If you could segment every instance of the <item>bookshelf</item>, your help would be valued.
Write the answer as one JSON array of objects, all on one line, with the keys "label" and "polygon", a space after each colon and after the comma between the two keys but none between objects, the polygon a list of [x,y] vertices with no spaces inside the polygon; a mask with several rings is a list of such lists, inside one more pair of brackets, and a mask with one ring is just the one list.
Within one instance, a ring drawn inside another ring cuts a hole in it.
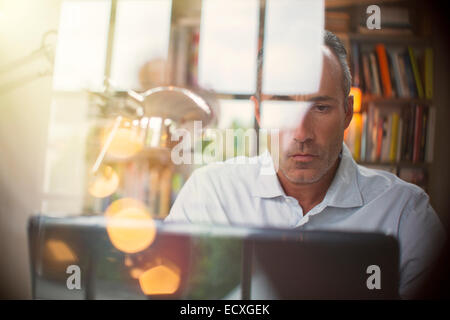
[{"label": "bookshelf", "polygon": [[[405,180],[416,184],[428,191],[432,182],[429,174],[433,164],[433,158],[435,147],[436,105],[434,99],[433,80],[435,69],[433,63],[435,63],[430,14],[415,1],[350,1],[338,1],[328,0],[326,4],[326,28],[336,33],[343,41],[347,48],[354,87],[361,89],[362,94],[360,111],[356,113],[353,121],[346,133],[346,141],[358,163],[362,165],[392,172]],[[369,30],[365,25],[366,7],[372,4],[380,5],[381,14],[389,17],[383,20],[381,29]],[[372,150],[363,149],[372,147]]]}]

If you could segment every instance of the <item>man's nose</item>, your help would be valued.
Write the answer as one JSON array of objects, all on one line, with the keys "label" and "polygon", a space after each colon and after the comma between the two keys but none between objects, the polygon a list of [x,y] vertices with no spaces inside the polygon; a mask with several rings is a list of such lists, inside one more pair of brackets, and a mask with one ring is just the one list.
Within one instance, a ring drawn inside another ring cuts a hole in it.
[{"label": "man's nose", "polygon": [[304,119],[300,119],[299,125],[296,127],[293,133],[293,139],[298,142],[300,143],[304,143],[314,139],[312,124],[311,120],[308,116],[308,114],[307,114],[302,118]]}]

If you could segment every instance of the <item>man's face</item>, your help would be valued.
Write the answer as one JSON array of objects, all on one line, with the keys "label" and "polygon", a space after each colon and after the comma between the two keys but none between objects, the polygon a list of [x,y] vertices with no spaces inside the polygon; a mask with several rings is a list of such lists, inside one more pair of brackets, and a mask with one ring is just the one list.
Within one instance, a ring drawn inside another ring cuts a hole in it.
[{"label": "man's face", "polygon": [[297,184],[308,184],[317,182],[325,175],[336,162],[342,147],[344,131],[351,121],[353,110],[352,99],[344,96],[342,81],[343,77],[341,68],[337,59],[328,48],[324,47],[323,52],[324,56],[321,83],[317,93],[292,97],[297,101],[301,101],[308,106],[304,115],[292,129],[280,128],[279,165],[278,174],[281,174],[291,182]]}]

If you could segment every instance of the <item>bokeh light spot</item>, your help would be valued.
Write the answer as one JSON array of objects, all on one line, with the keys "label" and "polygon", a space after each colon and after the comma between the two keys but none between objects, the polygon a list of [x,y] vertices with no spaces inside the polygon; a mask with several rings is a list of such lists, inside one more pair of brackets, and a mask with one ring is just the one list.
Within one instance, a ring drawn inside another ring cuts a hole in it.
[{"label": "bokeh light spot", "polygon": [[[133,126],[131,120],[123,119],[119,127],[113,135],[113,137],[107,150],[107,155],[117,159],[125,159],[130,157],[134,155],[138,152],[142,150],[143,146],[143,130],[138,126]],[[102,136],[102,146],[104,146],[108,139],[113,129],[112,125],[111,127],[105,129]]]},{"label": "bokeh light spot", "polygon": [[117,174],[111,166],[105,166],[104,168],[95,173],[91,180],[89,184],[88,190],[91,195],[95,197],[100,198],[106,197],[114,193],[117,188],[119,184],[119,178]]},{"label": "bokeh light spot", "polygon": [[154,240],[156,235],[156,227],[153,220],[143,204],[136,200],[128,198],[124,198],[113,202],[108,208],[105,213],[107,220],[107,225],[106,227],[109,238],[114,247],[121,251],[128,253],[135,253],[143,250],[150,246]]},{"label": "bokeh light spot", "polygon": [[78,259],[76,255],[70,247],[64,242],[60,240],[51,239],[46,242],[46,249],[48,253],[49,253],[53,260],[60,263],[67,263],[74,262]]},{"label": "bokeh light spot", "polygon": [[180,274],[178,269],[165,264],[161,264],[150,269],[141,274],[139,278],[140,287],[144,294],[151,295],[171,294],[175,293],[178,289],[180,285]]}]

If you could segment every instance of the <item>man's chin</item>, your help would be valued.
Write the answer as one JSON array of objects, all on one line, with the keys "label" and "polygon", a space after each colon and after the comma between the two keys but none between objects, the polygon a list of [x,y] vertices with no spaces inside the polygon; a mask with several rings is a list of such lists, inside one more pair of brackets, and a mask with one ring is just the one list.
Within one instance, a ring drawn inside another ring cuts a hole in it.
[{"label": "man's chin", "polygon": [[316,182],[320,180],[321,176],[317,170],[310,168],[303,168],[301,169],[296,169],[289,172],[283,172],[286,178],[293,183],[298,184],[311,184]]}]

